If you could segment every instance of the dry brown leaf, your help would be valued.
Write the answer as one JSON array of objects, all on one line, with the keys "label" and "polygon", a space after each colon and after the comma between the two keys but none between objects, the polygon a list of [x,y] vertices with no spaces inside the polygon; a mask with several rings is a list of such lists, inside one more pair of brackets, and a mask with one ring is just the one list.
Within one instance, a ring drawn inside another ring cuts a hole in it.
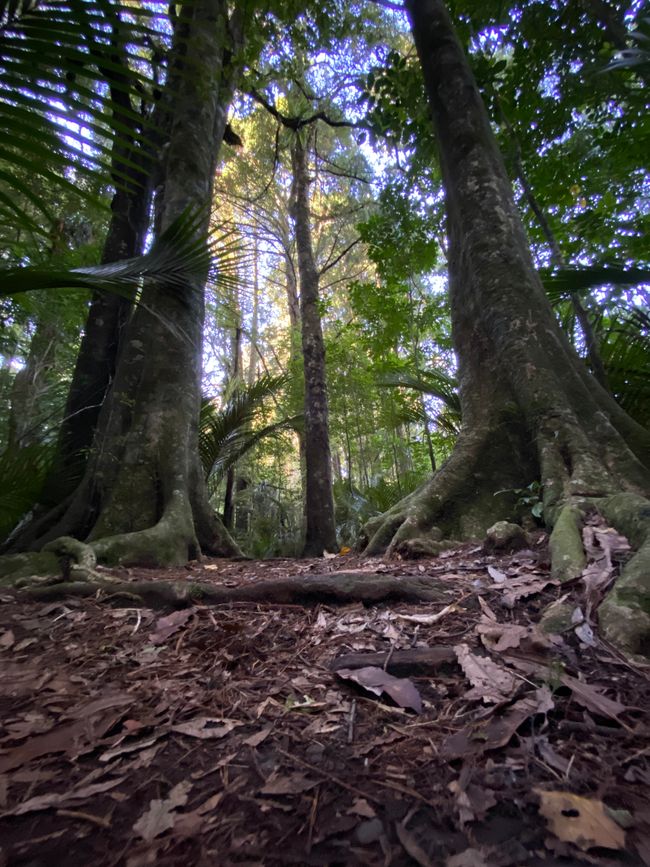
[{"label": "dry brown leaf", "polygon": [[184,806],[187,802],[189,793],[193,784],[185,780],[173,787],[166,799],[155,799],[150,801],[149,809],[144,813],[133,826],[134,832],[149,843],[158,836],[174,826],[176,819],[174,812],[178,807]]},{"label": "dry brown leaf", "polygon": [[20,815],[32,812],[36,812],[50,808],[82,802],[96,795],[107,792],[121,784],[127,778],[123,776],[99,783],[93,784],[66,792],[59,792],[49,793],[33,797],[17,805],[12,809],[4,813],[3,816]]},{"label": "dry brown leaf", "polygon": [[453,856],[448,857],[445,863],[445,867],[489,867],[482,853],[478,850],[474,848],[468,848],[463,852]]},{"label": "dry brown leaf", "polygon": [[208,717],[197,717],[189,721],[177,724],[171,727],[171,731],[200,739],[219,739],[225,737],[236,727],[243,725],[242,722],[227,719]]},{"label": "dry brown leaf", "polygon": [[173,612],[166,616],[160,618],[156,621],[154,631],[150,634],[149,638],[152,644],[156,645],[160,645],[164,643],[175,633],[183,627],[192,616],[192,609],[182,609]]},{"label": "dry brown leaf", "polygon": [[529,634],[529,627],[509,623],[496,623],[484,618],[483,622],[479,623],[475,630],[480,636],[482,642],[487,649],[499,652],[512,648],[519,647],[522,642]]},{"label": "dry brown leaf", "polygon": [[363,798],[357,798],[346,812],[351,815],[357,815],[366,818],[375,818],[376,813],[372,806]]},{"label": "dry brown leaf", "polygon": [[617,701],[608,698],[602,694],[600,690],[596,687],[578,680],[568,675],[562,675],[561,682],[571,690],[575,699],[586,708],[594,712],[610,718],[620,723],[619,716],[629,708]]},{"label": "dry brown leaf", "polygon": [[259,746],[268,736],[272,730],[273,726],[269,725],[243,740],[243,744],[253,747]]},{"label": "dry brown leaf", "polygon": [[262,795],[292,795],[299,794],[312,788],[317,785],[317,781],[310,780],[302,774],[296,773],[286,776],[278,772],[274,772],[267,780],[263,787],[259,790]]},{"label": "dry brown leaf", "polygon": [[612,849],[623,849],[625,845],[625,831],[611,819],[601,801],[581,797],[568,792],[558,791],[546,791],[536,787],[533,791],[540,796],[540,813],[548,820],[551,832],[562,841],[572,843],[585,851],[594,847],[600,847]]},{"label": "dry brown leaf", "polygon": [[4,631],[2,635],[0,635],[0,650],[4,650],[9,649],[15,644],[15,637],[13,631],[10,629]]},{"label": "dry brown leaf", "polygon": [[375,666],[367,666],[359,669],[340,669],[335,673],[340,678],[353,681],[369,692],[379,696],[384,693],[390,696],[400,707],[411,709],[418,713],[422,713],[422,704],[420,694],[411,681],[406,678],[398,678]]},{"label": "dry brown leaf", "polygon": [[396,822],[395,827],[396,833],[399,840],[407,854],[418,864],[422,867],[434,867],[433,863],[419,844],[414,834],[410,831],[400,822]]},{"label": "dry brown leaf", "polygon": [[505,745],[523,722],[533,715],[550,711],[554,706],[550,691],[546,687],[539,689],[516,702],[501,715],[495,714],[483,723],[475,723],[447,738],[442,744],[440,751],[441,758],[448,760],[473,756]]},{"label": "dry brown leaf", "polygon": [[472,683],[473,689],[464,697],[480,698],[486,703],[497,703],[510,696],[514,690],[518,682],[511,672],[495,663],[491,659],[473,654],[468,645],[462,644],[454,647],[457,658],[468,680]]},{"label": "dry brown leaf", "polygon": [[517,600],[542,592],[548,585],[557,586],[560,582],[549,577],[541,576],[537,573],[522,573],[517,576],[510,577],[506,583],[501,585],[497,585],[498,589],[503,589],[502,601],[504,606],[513,609]]},{"label": "dry brown leaf", "polygon": [[98,740],[119,721],[126,711],[126,707],[134,702],[132,695],[116,694],[87,703],[76,709],[71,715],[75,721],[57,726],[46,733],[32,738],[6,754],[0,757],[0,773],[13,769],[32,759],[48,754],[65,752],[77,756],[95,745]]}]

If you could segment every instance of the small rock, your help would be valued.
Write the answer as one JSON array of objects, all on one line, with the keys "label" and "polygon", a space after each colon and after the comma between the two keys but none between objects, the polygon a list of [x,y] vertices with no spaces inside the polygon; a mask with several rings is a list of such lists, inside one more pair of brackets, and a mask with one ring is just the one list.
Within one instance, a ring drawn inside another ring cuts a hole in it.
[{"label": "small rock", "polygon": [[520,525],[505,521],[498,521],[486,531],[485,547],[486,551],[513,551],[528,547],[528,542],[525,531]]},{"label": "small rock", "polygon": [[355,835],[359,843],[363,845],[367,845],[377,841],[384,833],[384,827],[382,822],[377,818],[361,822],[356,829]]}]

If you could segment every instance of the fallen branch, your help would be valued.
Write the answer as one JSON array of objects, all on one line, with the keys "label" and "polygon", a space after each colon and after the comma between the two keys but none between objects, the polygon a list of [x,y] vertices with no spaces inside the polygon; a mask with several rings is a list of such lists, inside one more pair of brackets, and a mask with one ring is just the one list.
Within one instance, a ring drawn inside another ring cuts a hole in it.
[{"label": "fallen branch", "polygon": [[451,666],[457,668],[456,655],[451,647],[439,646],[441,647],[417,648],[390,652],[364,653],[356,653],[346,654],[335,658],[330,665],[330,670],[335,671],[342,669],[354,669],[369,666],[384,668],[389,673],[396,676],[417,675],[428,675],[436,673],[442,668]]}]

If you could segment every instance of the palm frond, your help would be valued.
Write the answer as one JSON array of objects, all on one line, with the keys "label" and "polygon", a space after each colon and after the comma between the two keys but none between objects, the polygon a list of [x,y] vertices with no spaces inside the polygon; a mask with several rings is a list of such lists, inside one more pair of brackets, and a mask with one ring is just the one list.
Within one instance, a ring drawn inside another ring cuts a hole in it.
[{"label": "palm frond", "polygon": [[568,299],[573,294],[580,294],[603,285],[624,285],[631,286],[650,281],[650,270],[643,268],[629,268],[610,266],[600,266],[587,268],[541,269],[539,273],[549,299],[554,306]]},{"label": "palm frond", "polygon": [[602,336],[600,350],[605,367],[609,387],[620,404],[633,418],[646,427],[650,426],[650,313],[645,310],[637,309],[628,314],[622,319],[613,323]]},{"label": "palm frond", "polygon": [[241,263],[242,246],[238,238],[229,233],[207,238],[200,231],[203,220],[201,213],[186,211],[154,243],[148,253],[141,256],[108,264],[65,270],[32,266],[18,268],[0,269],[2,280],[0,296],[10,296],[25,292],[60,288],[110,292],[132,298],[134,291],[145,278],[159,280],[169,288],[185,288],[194,277],[207,278],[224,288],[236,279],[237,266]]},{"label": "palm frond", "polygon": [[460,401],[457,390],[458,386],[455,378],[439,370],[418,370],[416,374],[405,372],[386,373],[379,378],[378,385],[388,387],[402,387],[411,389],[434,396],[440,400],[451,410],[460,414]]},{"label": "palm frond", "polygon": [[6,450],[0,457],[0,476],[2,483],[0,490],[0,541],[5,539],[37,501],[40,495],[46,475],[51,464],[55,448],[50,444],[36,443],[19,450]]},{"label": "palm frond", "polygon": [[[265,375],[250,386],[236,389],[222,408],[212,399],[203,400],[199,425],[199,451],[206,478],[213,472],[221,473],[258,442],[261,437],[258,437],[245,448],[244,447],[257,433],[251,430],[260,410],[266,400],[288,384],[288,379],[286,375],[275,376]],[[267,435],[280,429],[283,425],[288,426],[292,420],[287,419],[268,427]]]},{"label": "palm frond", "polygon": [[[47,214],[47,202],[26,195],[24,175],[43,178],[51,187],[91,198],[97,206],[102,203],[92,191],[100,178],[115,183],[133,183],[127,171],[131,159],[123,142],[142,142],[149,133],[142,107],[152,89],[146,59],[151,45],[162,37],[157,19],[166,14],[166,4],[134,5],[126,0],[9,0],[0,6],[0,125],[3,143],[0,152],[2,164],[0,218],[12,218],[18,210],[24,224],[38,223],[36,214]],[[118,137],[122,148],[120,167],[111,162],[113,144]]]}]

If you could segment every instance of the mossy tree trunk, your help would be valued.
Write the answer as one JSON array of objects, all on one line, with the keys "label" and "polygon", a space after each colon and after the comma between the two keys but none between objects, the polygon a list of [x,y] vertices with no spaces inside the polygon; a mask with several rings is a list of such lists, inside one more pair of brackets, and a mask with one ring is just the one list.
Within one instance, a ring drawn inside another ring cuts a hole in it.
[{"label": "mossy tree trunk", "polygon": [[[337,546],[333,499],[331,461],[329,438],[329,417],[325,365],[325,351],[320,314],[319,275],[313,253],[309,191],[310,184],[307,148],[299,130],[295,135],[292,150],[293,185],[292,190],[292,216],[294,221],[300,292],[300,317],[305,387],[304,410],[304,441],[306,486],[305,497],[305,542],[303,552],[305,556],[322,556],[324,550],[335,551]],[[309,140],[312,134],[310,126],[306,134]]]},{"label": "mossy tree trunk", "polygon": [[[100,412],[97,430],[83,479],[64,506],[52,514],[34,548],[65,534],[90,541],[100,561],[159,565],[180,564],[197,555],[201,549],[220,555],[240,552],[210,506],[198,454],[198,439],[205,274],[193,273],[184,291],[156,282],[144,286],[142,298],[124,332],[115,376]],[[171,123],[161,185],[156,192],[157,232],[162,232],[189,210],[206,214],[200,231],[207,230],[216,161],[237,76],[243,38],[241,9],[230,16],[228,0],[198,0],[182,7],[176,30],[177,39],[170,65]]]},{"label": "mossy tree trunk", "polygon": [[424,538],[429,545],[442,537],[467,538],[479,536],[494,521],[508,516],[513,498],[496,491],[523,487],[535,479],[542,479],[545,522],[552,526],[562,507],[622,491],[645,493],[650,489],[650,434],[629,418],[584,366],[558,325],[535,270],[512,190],[483,104],[468,63],[442,0],[405,0],[433,116],[446,199],[452,329],[459,377],[463,427],[453,454],[425,485],[365,527],[369,554],[386,550],[417,551]]}]

